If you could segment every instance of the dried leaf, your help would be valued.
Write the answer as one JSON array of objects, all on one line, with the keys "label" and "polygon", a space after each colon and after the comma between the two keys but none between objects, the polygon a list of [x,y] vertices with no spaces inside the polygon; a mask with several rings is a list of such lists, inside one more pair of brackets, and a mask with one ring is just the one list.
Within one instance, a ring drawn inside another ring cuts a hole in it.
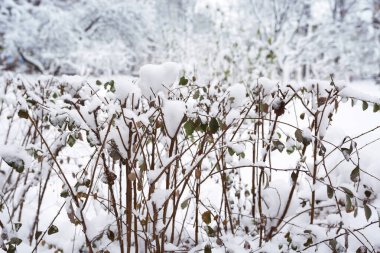
[{"label": "dried leaf", "polygon": [[202,214],[202,218],[203,222],[207,223],[205,224],[210,224],[211,222],[211,211],[206,211]]},{"label": "dried leaf", "polygon": [[360,177],[360,170],[359,166],[356,166],[355,169],[353,169],[350,175],[350,179],[354,182],[358,182]]},{"label": "dried leaf", "polygon": [[368,107],[368,103],[365,101],[363,101],[362,106],[363,111],[367,110]]},{"label": "dried leaf", "polygon": [[48,230],[48,235],[54,234],[58,232],[59,232],[59,230],[57,226],[53,225],[51,225]]},{"label": "dried leaf", "polygon": [[365,204],[363,205],[364,207],[365,216],[368,222],[368,220],[369,220],[372,214],[372,212],[369,206]]}]

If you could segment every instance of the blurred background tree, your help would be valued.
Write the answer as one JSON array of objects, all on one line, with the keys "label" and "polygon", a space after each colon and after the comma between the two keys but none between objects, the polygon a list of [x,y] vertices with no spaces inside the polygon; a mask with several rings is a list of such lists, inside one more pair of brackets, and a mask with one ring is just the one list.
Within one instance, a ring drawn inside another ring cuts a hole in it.
[{"label": "blurred background tree", "polygon": [[128,1],[116,0],[95,0],[91,1],[77,0],[0,0],[0,71],[15,71],[25,73],[104,75],[126,74],[134,76],[141,65],[150,62],[157,63],[170,60],[180,62],[206,76],[236,82],[259,76],[281,79],[327,78],[333,72],[338,79],[380,79],[380,0],[323,0],[319,1],[303,0],[250,0],[228,1],[206,0],[173,1],[169,0],[132,0]]}]

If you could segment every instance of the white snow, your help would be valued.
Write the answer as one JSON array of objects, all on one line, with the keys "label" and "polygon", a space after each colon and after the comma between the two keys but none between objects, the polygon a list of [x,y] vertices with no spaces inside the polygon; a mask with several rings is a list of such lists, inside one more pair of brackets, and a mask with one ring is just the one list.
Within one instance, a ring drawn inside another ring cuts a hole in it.
[{"label": "white snow", "polygon": [[310,141],[314,140],[313,139],[313,136],[309,128],[303,128],[302,133],[302,137]]},{"label": "white snow", "polygon": [[238,110],[232,109],[231,110],[227,115],[226,118],[226,124],[229,125],[233,123],[235,121],[240,119],[240,112]]},{"label": "white snow", "polygon": [[166,100],[165,102],[164,100],[164,106],[162,107],[162,111],[163,113],[165,126],[170,137],[174,137],[184,116],[186,112],[186,106],[185,102],[181,101],[170,100]]},{"label": "white snow", "polygon": [[167,62],[159,65],[153,64],[147,64],[141,67],[139,72],[140,78],[138,84],[141,89],[143,96],[149,97],[156,96],[161,91],[165,93],[169,89],[171,88],[174,83],[178,78],[180,73],[180,65],[176,63],[172,62]]},{"label": "white snow", "polygon": [[227,94],[229,99],[232,101],[231,104],[232,107],[238,107],[242,105],[245,101],[247,90],[246,92],[246,87],[242,84],[235,84],[233,85],[227,89]]},{"label": "white snow", "polygon": [[164,203],[168,198],[172,192],[173,190],[160,189],[156,189],[154,193],[152,194],[151,201],[153,204],[154,202],[157,208],[162,208],[162,207]]},{"label": "white snow", "polygon": [[113,78],[114,81],[115,79],[115,93],[116,97],[122,100],[127,98],[132,99],[132,95],[134,95],[135,103],[137,102],[141,95],[141,91],[139,87],[136,83],[136,82],[135,78],[128,77],[125,77],[121,78]]}]

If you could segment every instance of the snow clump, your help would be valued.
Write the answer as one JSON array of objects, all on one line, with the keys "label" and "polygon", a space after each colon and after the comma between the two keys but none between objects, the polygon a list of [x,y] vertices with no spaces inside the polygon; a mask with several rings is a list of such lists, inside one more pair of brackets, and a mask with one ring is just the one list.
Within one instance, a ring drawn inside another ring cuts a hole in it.
[{"label": "snow clump", "polygon": [[147,64],[141,67],[139,72],[140,78],[139,83],[142,93],[142,95],[148,98],[155,96],[161,91],[165,93],[173,84],[178,78],[181,70],[180,65],[174,62],[167,62],[159,65],[153,64]]},{"label": "snow clump", "polygon": [[186,106],[185,102],[181,101],[176,101],[166,100],[162,109],[166,128],[169,136],[172,138],[174,137],[179,127],[186,112]]}]

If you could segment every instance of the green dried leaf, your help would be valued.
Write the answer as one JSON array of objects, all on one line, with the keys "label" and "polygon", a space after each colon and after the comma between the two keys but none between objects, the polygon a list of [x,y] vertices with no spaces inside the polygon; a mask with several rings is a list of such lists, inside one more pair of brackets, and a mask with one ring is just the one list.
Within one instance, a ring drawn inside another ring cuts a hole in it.
[{"label": "green dried leaf", "polygon": [[17,245],[21,244],[22,240],[20,238],[16,237],[12,237],[9,242],[9,244]]},{"label": "green dried leaf", "polygon": [[200,91],[198,90],[196,90],[193,96],[193,99],[198,99],[200,96]]},{"label": "green dried leaf", "polygon": [[268,113],[269,111],[269,105],[265,103],[260,103],[259,106],[259,110],[262,112]]},{"label": "green dried leaf", "polygon": [[184,209],[188,207],[190,200],[191,199],[188,199],[184,201],[181,203],[181,209]]},{"label": "green dried leaf", "polygon": [[206,226],[205,228],[206,232],[209,237],[215,237],[215,233],[214,229],[209,226]]},{"label": "green dried leaf", "polygon": [[353,210],[352,203],[351,199],[347,193],[346,195],[346,199],[345,208],[347,213],[354,211]]},{"label": "green dried leaf", "polygon": [[342,186],[340,187],[351,199],[354,195],[351,190],[347,189],[349,188],[343,187]]},{"label": "green dried leaf", "polygon": [[303,138],[302,131],[299,129],[298,128],[295,132],[295,137],[297,141],[302,143],[303,142]]},{"label": "green dried leaf", "polygon": [[209,129],[211,133],[211,134],[215,134],[219,129],[219,124],[216,118],[215,117],[211,118],[211,119],[209,123]]},{"label": "green dried leaf", "polygon": [[356,166],[355,169],[353,169],[350,175],[350,179],[354,182],[358,182],[360,177],[360,170],[359,166]]},{"label": "green dried leaf", "polygon": [[195,125],[193,121],[191,120],[189,120],[185,122],[184,127],[186,135],[187,136],[191,136],[193,133],[195,129]]},{"label": "green dried leaf", "polygon": [[105,83],[104,86],[105,89],[111,91],[113,93],[116,91],[115,86],[114,80],[112,80],[110,81]]},{"label": "green dried leaf", "polygon": [[297,175],[294,171],[291,173],[291,177],[293,184],[295,184],[297,180]]},{"label": "green dried leaf", "polygon": [[295,146],[291,146],[293,147],[288,147],[286,150],[286,151],[288,155],[292,154],[295,150]]},{"label": "green dried leaf", "polygon": [[341,148],[341,151],[346,161],[349,161],[350,159],[350,155],[351,157],[352,150],[347,148]]},{"label": "green dried leaf", "polygon": [[8,165],[14,169],[19,173],[22,173],[24,171],[24,167],[25,163],[24,162],[21,158],[13,156],[6,156],[2,157],[4,162],[8,164]]},{"label": "green dried leaf", "polygon": [[307,247],[313,244],[313,242],[312,237],[309,237],[305,243],[303,244],[306,248]]},{"label": "green dried leaf", "polygon": [[108,228],[107,235],[108,239],[113,242],[115,239],[115,235],[113,231],[109,229]]},{"label": "green dried leaf", "polygon": [[355,207],[354,214],[354,218],[356,218],[358,214],[358,209],[359,208]]},{"label": "green dried leaf", "polygon": [[58,232],[59,230],[57,226],[53,225],[51,225],[48,230],[48,235],[54,234]]},{"label": "green dried leaf", "polygon": [[327,195],[329,199],[333,198],[334,190],[332,186],[328,185],[327,186]]},{"label": "green dried leaf", "polygon": [[373,105],[373,112],[375,112],[375,113],[379,111],[380,109],[380,105],[376,103]]},{"label": "green dried leaf", "polygon": [[285,147],[285,146],[282,142],[278,140],[274,140],[273,142],[272,151],[276,150],[276,149],[280,151],[280,152],[284,152],[283,151]]},{"label": "green dried leaf", "polygon": [[372,214],[372,212],[370,208],[367,204],[362,205],[364,206],[365,218],[366,216],[367,221],[369,220]]},{"label": "green dried leaf", "polygon": [[211,211],[206,211],[202,214],[202,218],[203,222],[207,223],[205,224],[210,224],[211,222]]},{"label": "green dried leaf", "polygon": [[71,147],[73,147],[74,143],[75,145],[76,140],[74,136],[73,135],[69,135],[67,142],[67,144]]},{"label": "green dried leaf", "polygon": [[15,253],[16,251],[16,247],[12,244],[11,244],[8,246],[7,253]]},{"label": "green dried leaf", "polygon": [[35,235],[35,239],[38,240],[39,236],[40,237],[42,233],[42,231],[36,231]]},{"label": "green dried leaf", "polygon": [[227,147],[229,148],[227,149],[230,156],[232,156],[236,153],[235,152],[231,147]]},{"label": "green dried leaf", "polygon": [[20,109],[18,112],[18,116],[21,118],[28,119],[29,115],[27,110]]},{"label": "green dried leaf", "polygon": [[365,101],[363,101],[362,106],[363,111],[367,110],[368,107],[368,103]]},{"label": "green dried leaf", "polygon": [[363,246],[359,246],[355,252],[358,253],[367,253],[368,251],[367,247],[362,245]]},{"label": "green dried leaf", "polygon": [[364,190],[366,191],[364,193],[367,198],[368,198],[372,195],[372,191],[368,190]]},{"label": "green dried leaf", "polygon": [[329,244],[334,252],[336,251],[337,246],[337,242],[335,238],[334,239],[330,239],[329,242]]},{"label": "green dried leaf", "polygon": [[199,116],[194,123],[195,129],[198,131],[202,132],[206,132],[208,125],[207,123],[203,123],[201,119],[200,118]]},{"label": "green dried leaf", "polygon": [[351,100],[351,105],[353,108],[356,103],[356,100],[352,99]]},{"label": "green dried leaf", "polygon": [[319,156],[324,156],[326,152],[326,147],[322,144],[320,144],[320,147],[318,153]]},{"label": "green dried leaf", "polygon": [[212,253],[212,249],[211,245],[207,244],[206,244],[204,248],[204,253]]},{"label": "green dried leaf", "polygon": [[60,195],[61,197],[65,198],[69,196],[69,191],[67,190],[65,190],[61,192]]},{"label": "green dried leaf", "polygon": [[22,223],[18,223],[20,222],[14,224],[16,232],[20,230],[19,229],[22,227]]},{"label": "green dried leaf", "polygon": [[280,116],[284,114],[285,112],[285,103],[282,99],[280,103],[274,110],[274,111],[277,116]]},{"label": "green dried leaf", "polygon": [[179,85],[184,86],[188,84],[188,79],[187,79],[183,76],[180,78]]}]

